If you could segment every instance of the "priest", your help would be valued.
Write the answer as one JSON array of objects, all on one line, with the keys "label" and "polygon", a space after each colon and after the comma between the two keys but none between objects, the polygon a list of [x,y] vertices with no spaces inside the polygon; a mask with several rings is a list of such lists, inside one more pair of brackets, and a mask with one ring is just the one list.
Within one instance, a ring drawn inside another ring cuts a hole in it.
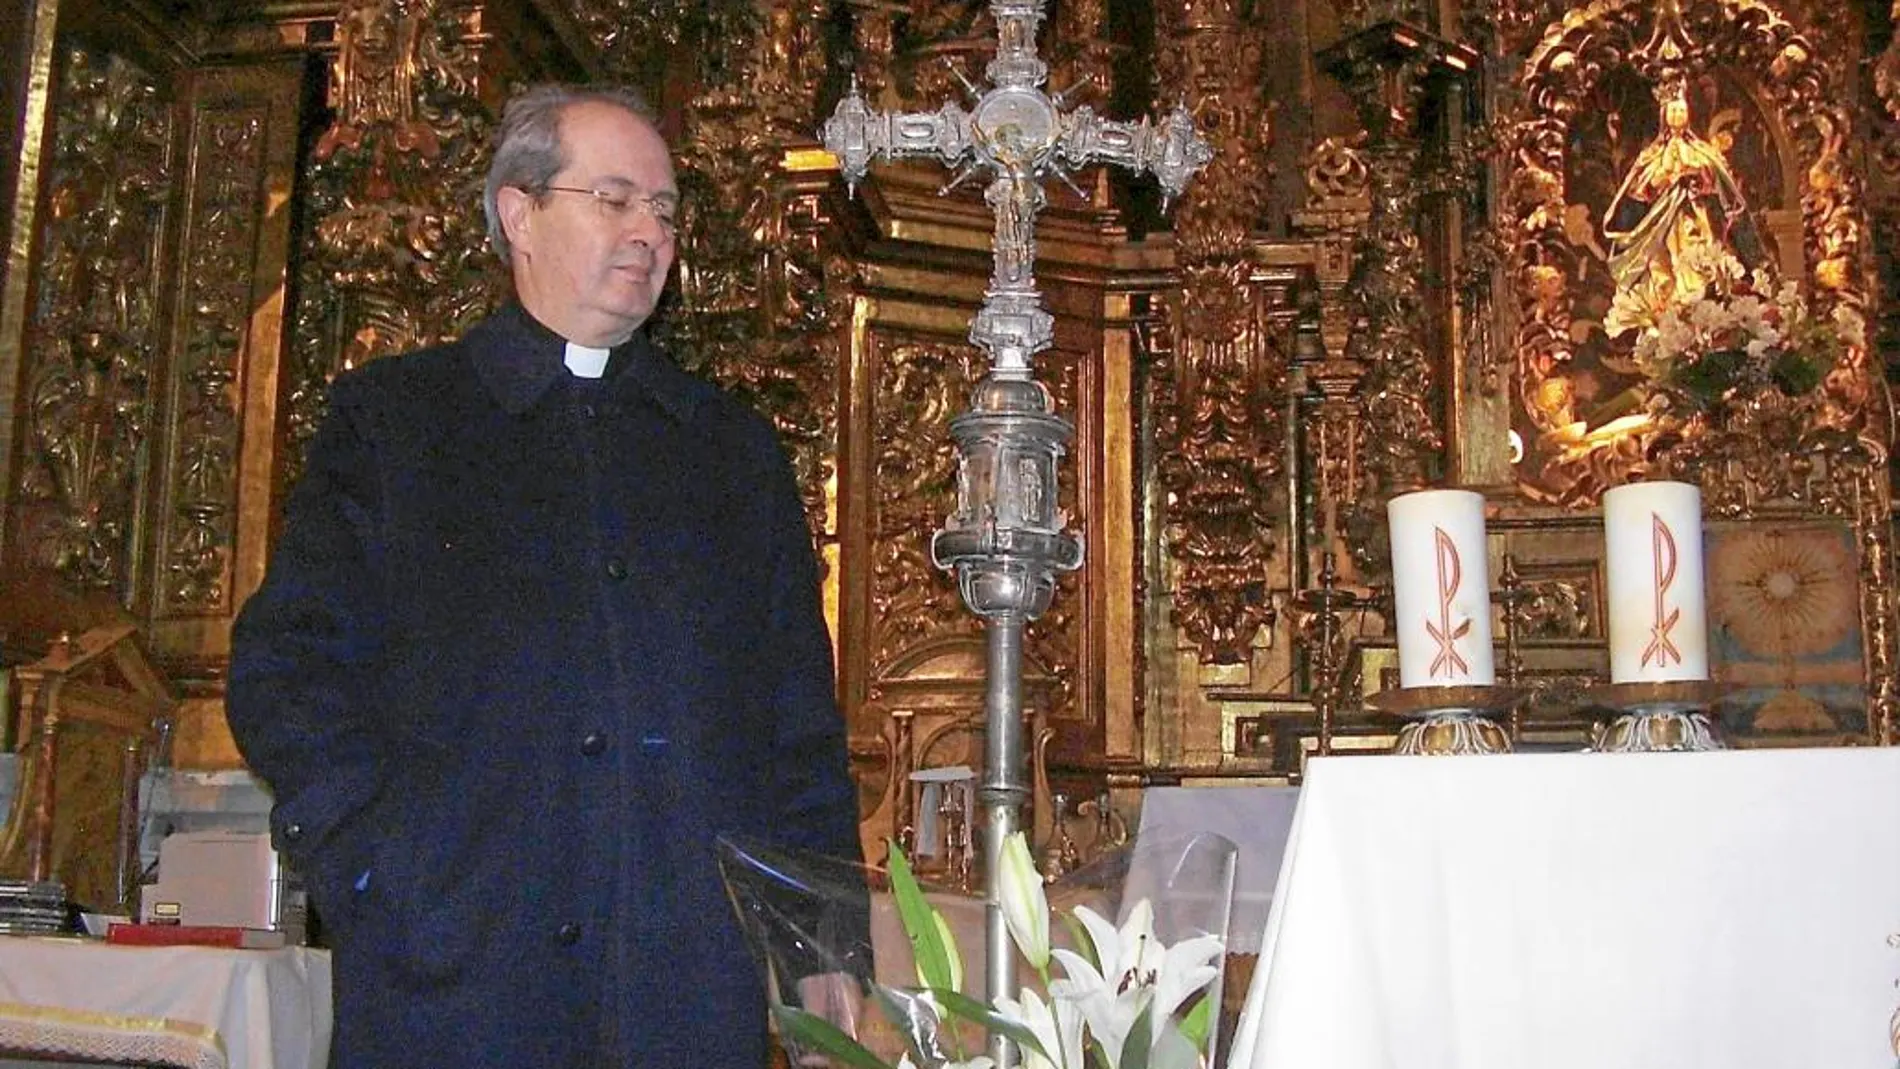
[{"label": "priest", "polygon": [[511,266],[516,300],[457,340],[339,375],[261,589],[244,605],[235,629],[227,709],[242,754],[275,791],[275,840],[308,880],[335,952],[337,1069],[407,1066],[613,1067],[764,1065],[766,1041],[760,981],[720,887],[712,847],[720,834],[857,859],[856,815],[809,532],[791,469],[767,420],[674,365],[643,332],[673,263],[680,195],[667,149],[646,106],[626,91],[539,86],[506,106],[484,195],[492,244]]}]

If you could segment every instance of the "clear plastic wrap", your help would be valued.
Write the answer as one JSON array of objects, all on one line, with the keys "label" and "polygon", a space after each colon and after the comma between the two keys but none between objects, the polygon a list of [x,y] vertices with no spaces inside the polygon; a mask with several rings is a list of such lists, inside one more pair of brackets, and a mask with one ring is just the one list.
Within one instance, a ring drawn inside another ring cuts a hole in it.
[{"label": "clear plastic wrap", "polygon": [[719,864],[734,908],[763,974],[780,1040],[795,1064],[872,1069],[984,1067],[992,1033],[1010,1036],[1028,1069],[1143,1066],[1149,1069],[1195,1069],[1216,1064],[1221,978],[1233,896],[1236,847],[1217,835],[1136,841],[1048,885],[1040,881],[1020,834],[1007,844],[998,907],[1008,922],[1021,990],[1017,998],[992,1001],[984,997],[986,900],[980,895],[921,885],[895,850],[884,867],[868,867],[743,841],[722,841]]}]

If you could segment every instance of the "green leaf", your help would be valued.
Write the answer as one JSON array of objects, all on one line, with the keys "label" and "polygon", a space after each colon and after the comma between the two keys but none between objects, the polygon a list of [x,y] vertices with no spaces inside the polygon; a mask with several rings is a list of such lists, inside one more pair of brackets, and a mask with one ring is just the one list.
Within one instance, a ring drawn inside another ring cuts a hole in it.
[{"label": "green leaf", "polygon": [[933,907],[929,905],[901,849],[893,842],[889,850],[889,866],[893,893],[902,925],[911,944],[920,984],[930,989],[955,988],[956,981],[944,941],[946,928]]},{"label": "green leaf", "polygon": [[933,994],[947,1012],[957,1017],[978,1023],[991,1033],[999,1033],[1016,1042],[1018,1046],[1047,1058],[1051,1057],[1028,1027],[997,1013],[989,1007],[962,993],[948,990],[933,990]]},{"label": "green leaf", "polygon": [[1117,1069],[1148,1069],[1149,1057],[1153,1041],[1152,1005],[1135,1016],[1123,1045],[1121,1059]]},{"label": "green leaf", "polygon": [[774,1004],[772,1009],[785,1039],[799,1048],[820,1051],[855,1069],[892,1069],[889,1065],[824,1018],[801,1009],[783,1004]]},{"label": "green leaf", "polygon": [[945,917],[939,912],[933,911],[932,916],[939,935],[939,941],[944,950],[949,972],[948,988],[960,991],[963,987],[964,973],[963,966],[955,939]]},{"label": "green leaf", "polygon": [[1213,1018],[1213,998],[1203,996],[1181,1020],[1178,1026],[1180,1033],[1197,1049],[1205,1049],[1206,1041]]},{"label": "green leaf", "polygon": [[1783,350],[1777,357],[1771,368],[1771,377],[1782,391],[1791,396],[1802,396],[1818,387],[1826,370],[1818,362],[1812,361],[1792,350]]},{"label": "green leaf", "polygon": [[1713,405],[1733,386],[1747,355],[1738,349],[1717,349],[1703,354],[1693,361],[1679,365],[1673,377],[1678,386],[1692,396],[1705,409]]}]

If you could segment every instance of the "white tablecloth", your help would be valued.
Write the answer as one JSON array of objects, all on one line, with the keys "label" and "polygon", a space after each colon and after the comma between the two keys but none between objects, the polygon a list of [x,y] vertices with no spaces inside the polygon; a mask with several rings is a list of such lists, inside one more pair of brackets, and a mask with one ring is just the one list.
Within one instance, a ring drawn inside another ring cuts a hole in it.
[{"label": "white tablecloth", "polygon": [[0,1051],[108,1062],[189,1066],[198,1069],[324,1069],[331,1038],[331,973],[328,951],[298,947],[273,950],[233,950],[199,947],[129,947],[62,939],[0,936]]},{"label": "white tablecloth", "polygon": [[1629,755],[1526,755],[1459,758],[1350,757],[1314,760],[1309,769],[1265,941],[1229,1066],[1274,1069],[1857,1069],[1893,1069],[1900,1019],[1900,749]]}]

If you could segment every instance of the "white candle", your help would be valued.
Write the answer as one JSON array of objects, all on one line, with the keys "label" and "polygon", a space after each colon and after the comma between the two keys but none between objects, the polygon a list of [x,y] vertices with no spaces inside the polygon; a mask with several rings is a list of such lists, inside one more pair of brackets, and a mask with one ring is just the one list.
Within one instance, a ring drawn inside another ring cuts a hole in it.
[{"label": "white candle", "polygon": [[1612,683],[1708,679],[1707,638],[1700,494],[1697,486],[1674,482],[1648,482],[1624,485],[1607,491],[1603,497],[1608,595],[1608,621]]},{"label": "white candle", "polygon": [[1436,490],[1411,493],[1392,498],[1387,507],[1391,543],[1395,612],[1402,688],[1495,683],[1483,498],[1479,493],[1461,490]]}]

